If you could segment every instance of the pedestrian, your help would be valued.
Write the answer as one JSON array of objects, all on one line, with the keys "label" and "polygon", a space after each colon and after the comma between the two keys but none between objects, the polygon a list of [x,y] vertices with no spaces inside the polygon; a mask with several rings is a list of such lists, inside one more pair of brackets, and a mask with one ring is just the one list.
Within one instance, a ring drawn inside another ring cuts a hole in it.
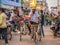
[{"label": "pedestrian", "polygon": [[41,15],[41,31],[44,38],[44,28],[43,30],[44,24],[44,17],[43,10],[40,11]]},{"label": "pedestrian", "polygon": [[7,33],[7,28],[6,19],[7,17],[5,13],[4,14],[4,9],[0,8],[0,34],[2,34],[3,32],[5,43],[5,45],[8,45]]}]

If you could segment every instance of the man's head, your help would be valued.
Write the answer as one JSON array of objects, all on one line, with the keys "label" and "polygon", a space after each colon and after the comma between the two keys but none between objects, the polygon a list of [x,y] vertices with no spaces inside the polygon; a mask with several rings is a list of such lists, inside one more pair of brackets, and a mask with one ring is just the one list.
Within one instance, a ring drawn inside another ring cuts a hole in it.
[{"label": "man's head", "polygon": [[36,9],[32,9],[33,15],[35,13]]},{"label": "man's head", "polygon": [[16,15],[16,10],[14,10],[13,11]]},{"label": "man's head", "polygon": [[43,10],[39,11],[42,13],[40,14],[43,14]]},{"label": "man's head", "polygon": [[2,8],[0,8],[0,14],[4,12],[4,9]]}]

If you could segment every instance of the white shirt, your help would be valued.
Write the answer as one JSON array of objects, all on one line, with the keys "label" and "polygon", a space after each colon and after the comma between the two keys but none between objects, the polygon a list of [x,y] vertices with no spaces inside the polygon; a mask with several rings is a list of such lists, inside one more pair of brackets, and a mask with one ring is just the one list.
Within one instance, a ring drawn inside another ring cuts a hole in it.
[{"label": "white shirt", "polygon": [[17,15],[13,13],[11,13],[10,21],[12,21],[12,18]]},{"label": "white shirt", "polygon": [[39,19],[38,20],[39,15],[36,11],[35,14],[31,15],[31,14],[30,12],[31,21],[38,23]]}]

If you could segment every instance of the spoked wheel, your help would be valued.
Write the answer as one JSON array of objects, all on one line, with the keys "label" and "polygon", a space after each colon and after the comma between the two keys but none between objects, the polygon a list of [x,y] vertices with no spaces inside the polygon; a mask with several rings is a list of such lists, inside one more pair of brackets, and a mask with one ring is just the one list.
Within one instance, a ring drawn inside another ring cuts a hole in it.
[{"label": "spoked wheel", "polygon": [[37,32],[38,36],[38,40],[41,41],[41,37],[42,39],[41,34],[41,25],[39,23],[38,27],[38,31]]},{"label": "spoked wheel", "polygon": [[12,34],[7,34],[8,41],[9,40],[13,39],[12,38]]},{"label": "spoked wheel", "polygon": [[11,40],[12,38],[12,34],[10,30],[12,28],[8,27],[7,32],[7,36],[8,40]]},{"label": "spoked wheel", "polygon": [[12,39],[12,35],[10,31],[7,31],[7,36],[8,40],[11,40]]},{"label": "spoked wheel", "polygon": [[20,32],[20,41],[22,41],[22,34]]},{"label": "spoked wheel", "polygon": [[22,30],[23,32],[22,27],[19,28],[21,28],[20,31],[20,41],[22,41]]},{"label": "spoked wheel", "polygon": [[38,36],[40,42],[41,40],[41,30],[39,35],[38,33]]},{"label": "spoked wheel", "polygon": [[39,42],[38,37],[38,36],[37,31],[34,37],[36,38],[34,39],[35,45],[38,45],[38,40]]}]

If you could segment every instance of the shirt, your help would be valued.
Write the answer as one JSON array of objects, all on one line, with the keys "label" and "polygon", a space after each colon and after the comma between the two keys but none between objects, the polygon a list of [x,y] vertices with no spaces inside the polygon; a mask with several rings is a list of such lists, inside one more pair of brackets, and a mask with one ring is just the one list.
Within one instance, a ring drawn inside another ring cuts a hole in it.
[{"label": "shirt", "polygon": [[39,14],[35,12],[35,14],[31,15],[33,13],[30,13],[31,22],[32,21],[36,23],[38,23],[39,19],[38,20]]},{"label": "shirt", "polygon": [[16,14],[12,13],[11,14],[10,21],[12,21],[14,16],[16,16]]},{"label": "shirt", "polygon": [[41,14],[41,24],[44,25],[44,14]]},{"label": "shirt", "polygon": [[25,21],[27,24],[30,20],[30,17],[27,15],[25,15]]},{"label": "shirt", "polygon": [[5,13],[1,13],[3,14],[0,14],[0,28],[7,28],[6,20],[7,16],[6,17]]},{"label": "shirt", "polygon": [[27,15],[25,15],[25,19],[30,20],[30,17]]}]

